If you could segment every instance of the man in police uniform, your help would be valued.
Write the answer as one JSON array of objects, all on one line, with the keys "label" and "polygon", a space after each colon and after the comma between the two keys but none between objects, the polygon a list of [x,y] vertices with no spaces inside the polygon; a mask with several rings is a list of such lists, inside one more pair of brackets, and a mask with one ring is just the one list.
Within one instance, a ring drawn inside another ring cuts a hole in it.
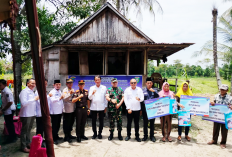
[{"label": "man in police uniform", "polygon": [[4,119],[6,124],[6,127],[9,133],[8,140],[7,138],[7,143],[11,143],[16,141],[17,139],[15,132],[15,130],[13,122],[13,118],[14,112],[16,108],[14,102],[13,95],[11,91],[6,85],[6,80],[1,79],[0,82],[0,90],[2,91],[1,93],[2,105],[2,109],[0,111],[0,116],[3,115],[4,115]]},{"label": "man in police uniform", "polygon": [[73,127],[75,115],[74,110],[74,103],[72,101],[72,96],[74,92],[74,89],[72,88],[73,84],[73,80],[71,79],[67,79],[66,82],[66,86],[68,87],[64,88],[64,89],[62,94],[64,95],[63,104],[64,102],[63,117],[63,128],[65,136],[64,141],[68,141],[70,143],[73,141],[70,139],[75,139],[76,137],[71,135],[71,132]]},{"label": "man in police uniform", "polygon": [[[75,103],[76,103],[76,112],[75,110],[76,118],[76,128],[77,142],[81,142],[81,139],[88,140],[88,138],[84,135],[85,131],[85,125],[87,117],[88,114],[89,116],[90,110],[88,109],[90,107],[90,102],[88,98],[88,90],[84,89],[85,83],[85,81],[83,80],[81,80],[78,82],[79,90],[76,90],[75,94],[73,96],[72,102]],[[88,106],[88,108],[86,107]]]},{"label": "man in police uniform", "polygon": [[108,138],[108,140],[112,140],[113,139],[113,135],[115,124],[115,120],[117,121],[118,137],[119,140],[123,140],[123,137],[121,136],[122,124],[122,106],[121,106],[124,100],[124,92],[121,87],[117,87],[118,83],[117,78],[113,78],[111,81],[112,87],[108,88],[106,94],[106,98],[108,102],[108,109],[109,113],[110,127],[109,132],[110,130],[110,135]]},{"label": "man in police uniform", "polygon": [[[155,89],[152,88],[153,85],[152,78],[147,78],[146,81],[146,88],[143,89],[144,96],[144,100],[154,99],[154,98],[158,98],[160,96],[156,93]],[[143,118],[143,122],[144,138],[143,137],[142,141],[146,141],[148,137],[148,119],[146,110],[144,101],[141,103],[141,107]],[[150,122],[150,140],[153,142],[157,141],[156,140],[156,138],[154,136],[154,125],[155,119],[151,119]]]}]

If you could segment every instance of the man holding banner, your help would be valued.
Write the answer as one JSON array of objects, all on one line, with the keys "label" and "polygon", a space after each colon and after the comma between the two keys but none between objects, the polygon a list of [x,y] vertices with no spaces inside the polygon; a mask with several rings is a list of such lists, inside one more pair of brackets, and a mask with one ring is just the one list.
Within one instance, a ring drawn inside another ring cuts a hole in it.
[{"label": "man holding banner", "polygon": [[[153,85],[152,78],[147,78],[146,81],[146,88],[143,89],[144,99],[145,100],[154,99],[154,98],[158,98],[160,96],[156,93],[155,89],[152,88]],[[148,119],[145,105],[144,101],[141,103],[141,107],[143,118],[143,123],[144,139],[143,137],[142,141],[146,141],[148,137]],[[155,119],[150,119],[150,140],[153,142],[157,141],[156,140],[156,138],[154,136],[154,125]]]},{"label": "man holding banner", "polygon": [[[225,126],[225,124],[221,124],[221,123],[214,122],[213,133],[213,137],[212,141],[208,142],[209,145],[216,144],[217,144],[220,128],[221,128],[221,135],[222,137],[220,145],[222,149],[226,148],[226,144],[228,131]],[[219,104],[228,105],[226,106],[230,107],[231,101],[231,97],[227,94],[229,87],[227,85],[223,84],[220,87],[220,94],[215,95],[214,101],[210,103],[213,106],[216,104],[214,103]]]},{"label": "man holding banner", "polygon": [[125,141],[128,141],[130,139],[131,133],[131,126],[132,120],[134,117],[135,130],[135,134],[136,138],[135,139],[139,142],[141,142],[141,140],[139,137],[139,119],[141,107],[140,102],[143,102],[144,98],[144,95],[142,89],[139,87],[137,87],[137,83],[136,79],[132,78],[130,81],[130,83],[131,87],[126,88],[124,95],[124,99],[126,107],[127,111],[128,109],[127,118],[127,136],[125,139]]}]

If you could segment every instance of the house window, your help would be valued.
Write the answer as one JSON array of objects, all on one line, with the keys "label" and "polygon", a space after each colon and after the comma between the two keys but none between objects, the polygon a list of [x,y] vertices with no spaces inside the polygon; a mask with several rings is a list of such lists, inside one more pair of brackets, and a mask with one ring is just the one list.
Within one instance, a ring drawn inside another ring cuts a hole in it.
[{"label": "house window", "polygon": [[88,57],[89,71],[89,75],[102,75],[103,73],[103,52],[88,52]]},{"label": "house window", "polygon": [[79,75],[79,57],[78,52],[68,52],[68,74],[73,75]]},{"label": "house window", "polygon": [[126,52],[109,52],[108,55],[108,75],[125,75],[126,73],[126,68],[125,70],[126,64]]},{"label": "house window", "polygon": [[139,75],[143,74],[143,52],[130,52],[129,63],[129,74],[132,75],[136,75],[141,74]]}]

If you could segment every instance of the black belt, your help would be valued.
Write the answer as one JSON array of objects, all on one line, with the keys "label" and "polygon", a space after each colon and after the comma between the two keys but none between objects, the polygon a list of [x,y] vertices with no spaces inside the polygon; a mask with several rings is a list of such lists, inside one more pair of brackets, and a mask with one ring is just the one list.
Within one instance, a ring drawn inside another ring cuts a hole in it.
[{"label": "black belt", "polygon": [[85,109],[87,107],[75,107],[81,109]]}]

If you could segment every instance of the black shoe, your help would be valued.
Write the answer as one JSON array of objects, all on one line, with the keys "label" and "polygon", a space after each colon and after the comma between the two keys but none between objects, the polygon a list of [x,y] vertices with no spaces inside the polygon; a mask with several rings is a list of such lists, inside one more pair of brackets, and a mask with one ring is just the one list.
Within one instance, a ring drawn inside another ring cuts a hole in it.
[{"label": "black shoe", "polygon": [[63,140],[63,137],[61,137],[57,136],[57,140]]},{"label": "black shoe", "polygon": [[77,142],[81,143],[79,142],[81,142],[81,137],[77,137]]},{"label": "black shoe", "polygon": [[123,137],[122,136],[118,136],[118,138],[121,142],[123,139]]},{"label": "black shoe", "polygon": [[108,138],[109,142],[110,141],[114,138],[113,137],[111,134]]},{"label": "black shoe", "polygon": [[123,137],[121,135],[121,131],[118,131],[118,138],[121,142],[123,139]]},{"label": "black shoe", "polygon": [[70,133],[69,138],[72,139],[76,139],[78,137],[74,136],[73,137]]},{"label": "black shoe", "polygon": [[100,134],[98,134],[98,139],[102,139],[102,135]]},{"label": "black shoe", "polygon": [[70,143],[73,141],[68,137],[70,136],[65,136],[64,141],[65,143],[66,141]]},{"label": "black shoe", "polygon": [[147,136],[143,136],[145,137],[141,140],[143,141],[146,141],[148,137]]},{"label": "black shoe", "polygon": [[54,140],[54,144],[57,145],[58,145],[58,141],[56,140]]},{"label": "black shoe", "polygon": [[127,136],[125,139],[125,141],[127,141],[131,139],[130,136]]},{"label": "black shoe", "polygon": [[136,142],[141,142],[141,139],[138,137],[134,138],[138,141]]},{"label": "black shoe", "polygon": [[81,136],[82,139],[87,140],[89,139],[85,136]]},{"label": "black shoe", "polygon": [[92,137],[92,139],[96,139],[97,135],[95,133]]},{"label": "black shoe", "polygon": [[153,142],[156,142],[156,138],[154,136],[149,139]]}]

